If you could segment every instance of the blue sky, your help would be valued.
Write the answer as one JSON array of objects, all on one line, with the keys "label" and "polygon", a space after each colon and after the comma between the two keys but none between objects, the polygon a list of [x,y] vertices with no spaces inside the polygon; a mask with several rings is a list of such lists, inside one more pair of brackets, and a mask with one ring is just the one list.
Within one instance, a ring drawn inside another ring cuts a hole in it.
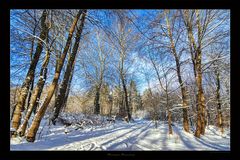
[{"label": "blue sky", "polygon": [[[11,75],[10,80],[11,78],[11,83],[18,84],[22,84],[22,82],[27,72],[27,70],[29,66],[29,61],[30,57],[25,53],[27,55],[25,56],[20,56],[16,53],[26,52],[23,48],[20,48],[21,44],[11,42],[10,45],[10,52],[11,50],[10,57],[11,57],[10,62],[11,65],[21,64],[26,62],[25,67],[22,72],[16,72],[16,68],[10,68]],[[143,92],[147,87],[147,83],[143,74],[139,73],[141,72],[141,68],[144,68],[150,72],[154,76],[151,76],[150,81],[153,86],[154,86],[158,83],[156,79],[156,76],[151,64],[150,63],[145,61],[140,57],[135,56],[138,52],[134,51],[130,53],[129,54],[136,58],[135,62],[132,66],[130,72],[135,73],[133,74],[137,76],[132,77],[137,80],[137,86],[140,93],[144,93]],[[136,25],[141,29],[144,30],[146,26],[148,20],[146,16],[144,20],[144,21],[140,18],[144,16],[148,13],[154,14],[154,13],[158,11],[159,10],[132,10],[133,13],[137,16],[139,16],[139,21],[136,21]],[[79,79],[79,74],[81,78],[81,74],[79,71],[75,71],[77,72],[73,80],[73,91],[80,90],[83,88],[85,82],[80,78]],[[13,16],[10,20],[10,28],[13,32],[25,35],[27,35],[22,32],[17,30],[16,28],[22,27],[18,25]],[[52,81],[54,69],[48,75],[47,83],[49,84]],[[106,26],[110,25],[111,21],[107,19],[107,16],[106,19],[102,19],[102,20]],[[38,73],[41,64],[41,60],[38,64],[38,65],[36,73]],[[25,42],[23,42],[21,43],[26,44],[22,46],[28,46],[31,45]],[[85,30],[92,32],[93,28],[89,28]],[[91,12],[96,12],[96,10],[91,10],[90,9],[89,14],[91,14]],[[17,10],[11,10],[11,15],[13,15],[13,13]],[[98,12],[100,16],[101,16],[105,15],[101,12]],[[15,71],[17,74],[13,77],[12,75]],[[27,28],[21,28],[21,29],[25,30]],[[43,52],[42,56],[43,58],[44,54]],[[132,13],[129,14],[132,16]],[[226,26],[224,27],[228,27],[230,26]],[[138,32],[137,30],[136,28],[136,32]],[[52,58],[52,62],[54,62],[53,60]],[[66,35],[64,36],[67,36],[67,32]]]}]

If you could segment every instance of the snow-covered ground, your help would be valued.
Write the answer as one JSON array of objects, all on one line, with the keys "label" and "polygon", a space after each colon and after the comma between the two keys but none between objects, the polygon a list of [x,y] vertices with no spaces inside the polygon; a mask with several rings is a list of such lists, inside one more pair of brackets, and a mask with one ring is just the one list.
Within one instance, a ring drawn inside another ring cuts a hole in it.
[{"label": "snow-covered ground", "polygon": [[183,131],[182,126],[175,124],[173,127],[174,134],[169,137],[168,130],[168,126],[166,122],[160,122],[157,129],[152,121],[137,119],[133,122],[129,123],[120,120],[115,123],[110,123],[106,121],[101,121],[101,123],[97,124],[90,120],[89,125],[85,125],[83,129],[75,130],[76,125],[72,125],[68,127],[59,124],[55,126],[51,125],[47,126],[47,118],[42,121],[37,137],[37,140],[33,143],[29,143],[21,137],[11,139],[10,149],[13,150],[110,150],[108,151],[117,150],[163,150],[207,150],[230,151],[230,131],[226,130],[224,135],[221,135],[214,126],[207,126],[205,135],[199,139],[194,137],[193,133],[187,133]]}]

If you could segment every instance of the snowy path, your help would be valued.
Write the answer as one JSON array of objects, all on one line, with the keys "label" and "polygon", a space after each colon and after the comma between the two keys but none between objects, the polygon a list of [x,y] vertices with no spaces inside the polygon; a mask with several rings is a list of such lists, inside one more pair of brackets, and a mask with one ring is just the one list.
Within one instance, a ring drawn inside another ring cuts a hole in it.
[{"label": "snowy path", "polygon": [[184,133],[181,127],[173,126],[174,134],[170,136],[168,134],[168,125],[162,122],[158,125],[160,126],[155,130],[154,125],[152,122],[139,120],[128,124],[124,122],[118,122],[115,124],[110,124],[106,126],[93,129],[86,129],[81,131],[77,130],[74,130],[67,134],[64,134],[64,127],[53,128],[51,132],[43,138],[33,143],[27,143],[25,140],[20,143],[16,140],[11,140],[11,150],[230,150],[230,138],[228,134],[223,136],[217,134],[219,133],[211,127],[206,130],[206,135],[201,137],[200,139],[194,137],[192,133]]}]

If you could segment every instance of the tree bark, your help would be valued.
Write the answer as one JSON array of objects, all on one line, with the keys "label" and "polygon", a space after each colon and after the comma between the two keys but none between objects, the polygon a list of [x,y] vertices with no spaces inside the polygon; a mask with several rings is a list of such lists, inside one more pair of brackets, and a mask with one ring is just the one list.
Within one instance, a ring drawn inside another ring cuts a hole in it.
[{"label": "tree bark", "polygon": [[173,134],[171,122],[172,123],[171,121],[172,117],[172,115],[170,111],[169,112],[169,108],[167,112],[168,112],[168,122],[169,130],[169,134]]},{"label": "tree bark", "polygon": [[173,133],[172,128],[172,115],[170,110],[169,109],[169,102],[168,89],[167,84],[166,87],[166,100],[167,104],[166,104],[168,115],[168,120],[169,130],[169,134],[172,134]]},{"label": "tree bark", "polygon": [[28,97],[27,100],[28,98],[27,102],[26,113],[29,107],[32,94],[34,86],[34,77],[31,83],[31,88],[30,88],[28,93]]},{"label": "tree bark", "polygon": [[109,112],[109,116],[110,118],[112,114],[113,102],[113,97],[109,96],[108,98]]},{"label": "tree bark", "polygon": [[[32,83],[34,76],[36,67],[43,49],[43,42],[39,40],[38,41],[35,53],[32,61],[31,62],[29,69],[23,84],[22,85],[16,107],[13,117],[12,126],[15,130],[17,130],[20,124],[22,113],[21,113],[24,109],[26,99],[29,89],[31,83]],[[42,14],[41,21],[42,31],[41,29],[40,38],[44,41],[48,33],[48,27],[45,22],[48,14],[46,10],[44,10]]]},{"label": "tree bark", "polygon": [[[205,101],[203,89],[202,84],[202,78],[201,61],[201,52],[199,49],[198,52],[196,64],[196,72],[197,72],[196,76],[196,80],[198,89],[197,98],[197,106],[198,110],[197,123],[197,127],[195,135],[196,137],[200,137],[199,132],[200,129],[200,134],[204,135],[205,133],[206,120],[205,119]],[[201,126],[198,125],[201,123]]]},{"label": "tree bark", "polygon": [[56,100],[56,104],[53,116],[52,115],[51,120],[55,125],[55,120],[56,120],[60,112],[60,111],[64,104],[64,100],[66,95],[66,91],[68,86],[69,80],[72,70],[75,59],[79,45],[80,40],[82,31],[83,30],[86,13],[86,9],[81,15],[80,25],[78,29],[77,27],[76,39],[73,48],[72,54],[71,54],[69,59],[67,65],[66,71],[65,71],[63,80],[61,84],[61,86],[59,90],[59,93]]},{"label": "tree bark", "polygon": [[198,46],[196,50],[196,57],[195,55],[196,63],[196,70],[197,74],[196,79],[198,90],[198,106],[201,113],[201,134],[204,135],[205,133],[206,120],[205,116],[206,114],[205,99],[202,84],[202,67],[201,62],[202,58],[201,41],[202,33],[200,21],[199,15],[199,11],[197,9],[196,12],[197,22],[196,20],[198,31]]},{"label": "tree bark", "polygon": [[11,115],[11,119],[12,121],[13,117],[16,107],[16,98],[18,89],[17,86],[14,92],[13,103],[13,107]]},{"label": "tree bark", "polygon": [[[34,76],[33,79],[31,83],[31,87],[29,91],[28,97],[28,101],[27,105],[26,110],[28,110],[30,103],[31,98],[33,89],[34,87]],[[33,39],[31,43],[31,49],[30,54],[31,62],[33,60],[33,56],[34,46],[35,37],[33,37]],[[36,33],[36,25],[33,30],[33,35],[37,34]]]},{"label": "tree bark", "polygon": [[98,114],[96,115],[100,114],[100,106],[99,102],[100,98],[100,92],[101,84],[98,85],[100,86],[96,86],[96,92],[94,102],[94,114]]},{"label": "tree bark", "polygon": [[131,120],[131,116],[128,102],[128,98],[126,85],[123,77],[120,79],[122,79],[122,83],[124,94],[125,101],[126,109],[128,120],[129,122]]},{"label": "tree bark", "polygon": [[45,81],[47,77],[47,68],[49,61],[50,57],[50,53],[48,49],[47,48],[45,59],[42,66],[40,73],[40,77],[36,87],[33,94],[31,98],[30,104],[23,122],[21,126],[20,126],[18,130],[18,134],[21,136],[23,136],[25,135],[26,127],[27,127],[28,121],[30,118],[34,108],[36,108],[40,98],[45,82]]},{"label": "tree bark", "polygon": [[40,124],[41,120],[44,115],[47,108],[50,102],[54,92],[59,79],[62,68],[70,45],[72,39],[73,33],[77,24],[77,22],[82,12],[80,9],[79,11],[76,17],[75,17],[71,27],[69,31],[69,33],[65,47],[58,64],[57,68],[55,72],[54,78],[51,85],[50,86],[48,91],[47,96],[42,105],[37,112],[34,118],[29,130],[27,134],[26,139],[29,142],[33,142],[35,141],[35,137]]},{"label": "tree bark", "polygon": [[175,47],[175,42],[174,44],[172,33],[169,22],[167,15],[165,15],[166,19],[166,21],[168,29],[168,35],[170,40],[171,46],[171,50],[173,55],[175,59],[176,66],[176,70],[178,78],[179,83],[180,85],[182,97],[182,102],[183,110],[182,108],[183,114],[183,127],[186,132],[189,132],[189,125],[188,116],[188,112],[187,108],[189,105],[187,101],[186,93],[186,89],[183,83],[181,73],[181,66],[180,64],[178,55]]},{"label": "tree bark", "polygon": [[67,88],[66,94],[64,100],[63,106],[63,110],[66,109],[68,97],[70,92],[71,85],[72,79],[74,72],[75,60],[73,66],[70,76],[69,81]]},{"label": "tree bark", "polygon": [[199,11],[197,10],[196,9],[196,14],[197,20],[196,20],[198,35],[198,47],[197,45],[194,38],[193,33],[193,28],[192,24],[189,19],[188,15],[188,11],[185,15],[184,14],[186,29],[187,27],[188,39],[190,43],[190,51],[193,64],[194,73],[195,77],[196,84],[198,88],[197,97],[197,122],[196,126],[195,136],[199,138],[201,133],[203,136],[205,133],[206,120],[205,115],[205,101],[203,89],[202,84],[202,68],[201,64],[202,54],[201,47],[202,33],[199,15]]},{"label": "tree bark", "polygon": [[220,83],[220,75],[218,70],[217,69],[215,70],[217,85],[216,95],[217,101],[217,123],[219,128],[222,133],[224,132],[223,123],[223,118],[221,108],[221,103],[220,90],[220,86],[221,88]]}]

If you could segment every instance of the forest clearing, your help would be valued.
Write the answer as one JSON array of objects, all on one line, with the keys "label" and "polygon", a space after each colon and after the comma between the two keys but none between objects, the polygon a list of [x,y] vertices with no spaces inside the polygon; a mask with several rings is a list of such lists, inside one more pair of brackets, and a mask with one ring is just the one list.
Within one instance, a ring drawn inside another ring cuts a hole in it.
[{"label": "forest clearing", "polygon": [[10,14],[10,137],[10,150],[105,150],[109,151],[120,150],[160,150],[206,150],[229,151],[230,145],[230,10],[200,10],[196,9],[188,10],[165,9],[161,10],[120,10],[68,9],[63,10],[55,9],[27,9],[23,10],[11,9]]}]

